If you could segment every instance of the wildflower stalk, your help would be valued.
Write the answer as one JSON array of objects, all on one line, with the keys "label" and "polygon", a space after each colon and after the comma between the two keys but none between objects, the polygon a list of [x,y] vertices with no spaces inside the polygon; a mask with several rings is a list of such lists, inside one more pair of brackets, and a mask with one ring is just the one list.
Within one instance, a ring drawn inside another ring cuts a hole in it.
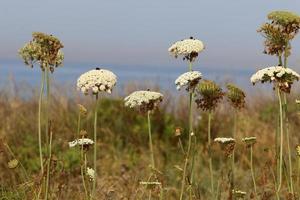
[{"label": "wildflower stalk", "polygon": [[253,161],[253,145],[250,145],[250,165],[252,178],[254,189],[256,199],[257,197],[257,191],[255,178],[254,174]]},{"label": "wildflower stalk", "polygon": [[[232,155],[232,164],[231,169],[232,167],[231,171],[232,169],[231,185],[233,191],[235,188],[235,175],[234,177],[235,170],[235,166],[234,168],[235,162],[235,150],[233,150]],[[233,119],[234,117],[234,122],[233,129],[232,138],[235,138],[237,130],[237,112],[238,111],[234,110],[234,114]],[[233,198],[234,199],[235,199],[234,195]]]},{"label": "wildflower stalk", "polygon": [[41,174],[45,173],[44,172],[43,160],[42,145],[41,128],[41,118],[42,118],[41,114],[42,100],[44,88],[45,76],[45,71],[42,71],[41,82],[40,92],[39,97],[38,114],[38,132],[39,148],[40,165],[41,167]]},{"label": "wildflower stalk", "polygon": [[300,191],[300,156],[298,156],[298,173],[297,180],[297,184],[299,188],[298,191]]},{"label": "wildflower stalk", "polygon": [[93,159],[94,165],[95,177],[93,181],[92,196],[94,199],[95,195],[96,184],[97,176],[97,163],[96,165],[97,161],[97,123],[98,107],[98,103],[99,105],[98,100],[99,102],[98,97],[98,92],[96,95],[96,104],[95,108],[94,123],[94,152]]},{"label": "wildflower stalk", "polygon": [[[286,134],[287,144],[288,151],[289,169],[289,175],[290,187],[290,191],[293,195],[294,193],[293,183],[292,172],[292,160],[291,156],[290,141],[289,126],[289,122],[287,114],[288,114],[287,101],[287,96],[285,92],[284,95],[284,106],[283,104],[284,110],[285,126],[286,130]],[[289,48],[287,48],[289,44],[288,45],[288,41],[285,47],[284,56],[284,66],[286,69],[287,65],[288,49]]]},{"label": "wildflower stalk", "polygon": [[[49,114],[50,98],[50,81],[49,72],[50,70],[48,65],[45,70],[46,70],[46,107],[45,116],[46,126],[45,128],[46,132],[45,130],[46,136],[45,134],[46,138],[46,144],[48,145],[49,143]],[[46,147],[46,151],[48,154],[48,147],[47,145]]]},{"label": "wildflower stalk", "polygon": [[151,128],[150,111],[151,113],[150,109],[147,113],[148,126],[148,130],[149,144],[150,151],[151,163],[151,168],[154,169],[155,169],[155,162],[154,158],[153,145],[152,139]]},{"label": "wildflower stalk", "polygon": [[[188,144],[188,148],[185,157],[185,162],[183,172],[181,188],[180,196],[180,200],[184,199],[183,198],[184,191],[185,185],[185,180],[187,172],[187,168],[189,161],[191,148],[192,136],[192,122],[193,124],[192,117],[192,107],[193,95],[193,91],[190,91],[189,96],[189,129],[188,136],[189,134]],[[189,62],[189,71],[192,71],[192,62]]]},{"label": "wildflower stalk", "polygon": [[[49,147],[49,155],[47,165],[47,169],[46,184],[45,199],[48,200],[49,191],[50,179],[50,171],[51,165],[52,149],[52,137],[53,135],[52,130],[50,130],[49,146],[48,149]],[[49,128],[51,129],[51,127]]]},{"label": "wildflower stalk", "polygon": [[277,92],[279,104],[280,120],[280,144],[279,167],[279,178],[278,180],[277,190],[276,192],[278,196],[281,188],[282,180],[282,179],[283,155],[283,112],[282,101],[280,89],[281,88],[277,87]]},{"label": "wildflower stalk", "polygon": [[211,151],[211,122],[212,114],[210,110],[208,113],[208,143],[209,159],[209,165],[210,173],[211,185],[211,189],[212,197],[215,198],[214,187],[214,182],[213,171],[213,167]]},{"label": "wildflower stalk", "polygon": [[[86,170],[85,171],[86,159],[86,152],[84,152],[83,148],[83,144],[81,147],[81,171],[82,181],[85,193],[85,196],[87,200],[89,199],[88,193],[86,185],[84,173]],[[82,139],[84,138],[83,136]]]}]

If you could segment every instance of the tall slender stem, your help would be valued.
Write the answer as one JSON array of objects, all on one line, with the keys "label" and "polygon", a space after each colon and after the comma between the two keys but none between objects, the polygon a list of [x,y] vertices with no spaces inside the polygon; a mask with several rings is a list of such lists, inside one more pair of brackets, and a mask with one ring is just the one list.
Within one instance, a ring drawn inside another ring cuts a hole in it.
[{"label": "tall slender stem", "polygon": [[283,156],[283,113],[282,104],[281,93],[279,87],[277,87],[277,92],[279,104],[280,120],[280,149],[279,166],[279,178],[278,182],[277,191],[275,192],[279,193],[281,188],[282,180],[282,172]]},{"label": "tall slender stem", "polygon": [[[50,179],[50,171],[51,165],[52,149],[52,137],[53,135],[52,130],[50,130],[49,146],[48,149],[49,147],[49,155],[47,165],[47,170],[46,185],[45,200],[48,200],[49,191]],[[51,125],[50,128],[51,129]]]},{"label": "tall slender stem", "polygon": [[46,124],[45,131],[46,135],[45,133],[46,141],[46,151],[48,155],[48,150],[49,150],[47,145],[49,144],[49,114],[50,98],[50,76],[49,72],[50,70],[48,65],[47,64],[46,71],[46,107],[45,118]]},{"label": "tall slender stem", "polygon": [[[232,174],[231,185],[233,191],[235,188],[235,150],[233,150],[232,155]],[[234,110],[234,120],[233,131],[232,136],[235,140],[235,138],[237,131],[237,112],[238,111]],[[233,199],[235,199],[235,196],[233,196]]]},{"label": "tall slender stem", "polygon": [[[86,152],[84,152],[83,148],[83,144],[81,147],[81,173],[82,181],[85,193],[86,200],[88,200],[88,193],[85,181],[85,174],[84,176],[85,168],[84,170],[86,161],[85,158],[86,160]],[[83,140],[83,137],[82,138]]]},{"label": "tall slender stem", "polygon": [[[191,148],[192,136],[192,130],[193,132],[192,125],[193,124],[192,117],[192,107],[193,95],[193,91],[190,91],[189,94],[189,129],[188,136],[189,134],[188,144],[188,148],[185,156],[185,160],[183,172],[181,187],[180,198],[180,200],[184,199],[183,198],[185,186],[185,181],[187,172],[187,168],[189,161]],[[192,71],[192,62],[189,62],[189,70]]]},{"label": "tall slender stem", "polygon": [[252,178],[254,189],[255,194],[255,198],[257,198],[257,191],[255,178],[254,174],[253,163],[253,146],[251,143],[250,150],[250,162],[251,172]]},{"label": "tall slender stem", "polygon": [[213,169],[213,165],[211,151],[211,121],[212,115],[211,111],[209,111],[208,116],[208,145],[209,161],[210,176],[211,182],[211,191],[213,200],[215,198],[214,187],[214,182]]},{"label": "tall slender stem", "polygon": [[92,197],[95,198],[96,183],[97,179],[97,163],[96,165],[97,161],[97,123],[98,107],[98,94],[96,94],[96,102],[94,118],[94,153],[93,157],[94,165],[95,177],[93,183],[92,193]]},{"label": "tall slender stem", "polygon": [[39,97],[38,114],[38,133],[39,149],[40,164],[41,168],[41,174],[45,173],[44,172],[43,160],[42,145],[41,128],[41,121],[42,117],[41,114],[42,100],[44,89],[45,75],[45,71],[42,71],[41,81],[41,85]]},{"label": "tall slender stem", "polygon": [[150,109],[147,113],[148,125],[148,129],[149,145],[150,150],[151,162],[151,168],[154,169],[155,169],[155,161],[154,156],[153,145],[152,138],[151,127],[150,112],[151,112]]}]

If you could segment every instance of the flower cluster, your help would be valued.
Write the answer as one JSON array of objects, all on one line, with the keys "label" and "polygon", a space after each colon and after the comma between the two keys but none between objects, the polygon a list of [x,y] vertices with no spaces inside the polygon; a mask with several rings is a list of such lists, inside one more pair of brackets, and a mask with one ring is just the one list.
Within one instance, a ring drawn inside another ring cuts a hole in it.
[{"label": "flower cluster", "polygon": [[90,180],[90,181],[94,181],[95,179],[95,173],[94,169],[87,167],[87,172],[86,173]]},{"label": "flower cluster", "polygon": [[249,147],[253,146],[256,142],[256,137],[246,137],[241,140],[247,145],[245,146]]},{"label": "flower cluster", "polygon": [[298,32],[300,27],[300,17],[297,15],[291,12],[283,11],[273,11],[268,15],[268,19],[271,20],[271,23],[266,23],[262,25],[258,32],[261,32],[264,37],[266,38],[265,43],[265,49],[264,53],[271,55],[281,55],[285,50],[285,56],[289,56],[291,47],[289,43],[289,41],[293,39]]},{"label": "flower cluster", "polygon": [[254,85],[257,82],[263,82],[261,83],[268,82],[275,82],[280,89],[282,91],[288,93],[290,92],[291,86],[295,80],[299,80],[300,75],[296,72],[289,68],[285,68],[281,66],[271,66],[273,67],[268,67],[260,70],[251,76],[251,81]]},{"label": "flower cluster", "polygon": [[88,138],[80,138],[82,139],[77,139],[71,142],[69,142],[69,146],[70,148],[74,147],[78,145],[80,146],[87,147],[95,143],[94,142],[94,141]]},{"label": "flower cluster", "polygon": [[100,92],[104,92],[111,93],[112,89],[116,85],[117,79],[116,75],[112,72],[108,70],[97,68],[95,70],[91,70],[83,74],[78,78],[77,83],[77,88],[87,95],[90,91],[94,94],[98,94]]},{"label": "flower cluster", "polygon": [[191,72],[187,72],[181,75],[175,80],[175,84],[176,84],[178,90],[180,90],[182,86],[187,86],[186,90],[189,91],[193,91],[196,86],[199,82],[202,76],[202,74],[198,71],[189,71]]},{"label": "flower cluster", "polygon": [[217,142],[223,144],[235,143],[235,139],[231,138],[223,137],[217,137],[219,138],[215,138],[214,141],[215,142]]},{"label": "flower cluster", "polygon": [[245,197],[247,193],[243,191],[239,190],[232,190],[232,193],[235,198],[244,198]]},{"label": "flower cluster", "polygon": [[124,102],[125,100],[125,106],[127,106],[131,108],[135,108],[135,107],[139,108],[142,112],[145,112],[150,111],[157,107],[160,102],[162,101],[163,97],[164,96],[160,93],[151,91],[136,91],[132,93],[129,96],[125,97]]},{"label": "flower cluster", "polygon": [[178,41],[171,45],[171,47],[167,50],[176,58],[179,56],[183,56],[183,60],[187,59],[188,61],[192,62],[197,58],[198,54],[199,53],[204,50],[204,45],[202,41],[195,39],[192,37],[188,38],[190,39],[186,39],[179,41]]},{"label": "flower cluster", "polygon": [[245,98],[246,96],[244,92],[239,88],[232,84],[227,84],[226,87],[227,87],[227,91],[226,96],[228,100],[234,108],[240,109],[244,107],[245,105]]},{"label": "flower cluster", "polygon": [[45,70],[48,66],[50,70],[52,72],[53,72],[55,67],[61,66],[64,58],[64,55],[62,51],[61,52],[61,48],[63,48],[63,44],[55,37],[51,35],[49,35],[42,33],[36,32],[32,34],[33,38],[33,40],[25,44],[19,51],[19,53],[26,65],[33,67],[34,63],[38,62],[42,70]]},{"label": "flower cluster", "polygon": [[214,142],[216,142],[220,144],[223,150],[226,157],[229,157],[233,153],[235,146],[235,139],[233,138],[219,137],[214,139]]},{"label": "flower cluster", "polygon": [[300,145],[297,145],[296,150],[298,158],[299,156],[300,158]]},{"label": "flower cluster", "polygon": [[215,82],[208,80],[204,80],[197,86],[196,91],[196,98],[195,102],[197,103],[198,108],[200,108],[205,111],[211,111],[215,109],[220,101],[221,101],[224,95],[220,86],[218,86]]}]

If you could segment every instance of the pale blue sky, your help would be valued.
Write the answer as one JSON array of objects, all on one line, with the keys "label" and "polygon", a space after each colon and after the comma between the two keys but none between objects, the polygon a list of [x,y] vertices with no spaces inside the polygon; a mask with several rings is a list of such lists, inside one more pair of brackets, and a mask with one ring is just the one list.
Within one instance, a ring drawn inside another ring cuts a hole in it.
[{"label": "pale blue sky", "polygon": [[[50,33],[60,38],[64,44],[65,63],[99,63],[99,65],[137,66],[146,67],[173,67],[185,65],[180,59],[175,60],[168,54],[167,49],[172,42],[191,36],[201,39],[205,43],[207,48],[200,56],[197,65],[203,68],[218,69],[257,68],[261,65],[269,65],[276,64],[275,59],[262,54],[263,48],[263,38],[255,31],[266,19],[266,15],[273,10],[289,10],[300,14],[300,0],[294,0],[181,0],[54,0],[0,0],[0,22],[1,26],[0,37],[0,61],[13,60],[18,60],[17,49],[31,39],[31,32],[38,31]],[[300,69],[300,38],[293,41],[294,48],[290,63]]]}]

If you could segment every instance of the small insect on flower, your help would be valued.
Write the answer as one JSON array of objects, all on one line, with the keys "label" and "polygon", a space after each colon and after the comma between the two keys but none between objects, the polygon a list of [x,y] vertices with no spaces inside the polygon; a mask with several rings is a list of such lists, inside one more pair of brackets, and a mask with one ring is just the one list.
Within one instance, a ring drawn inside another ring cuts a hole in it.
[{"label": "small insect on flower", "polygon": [[182,56],[184,61],[185,59],[191,62],[195,61],[195,60],[200,52],[204,50],[204,45],[202,41],[195,39],[192,37],[188,38],[190,39],[186,39],[179,41],[178,41],[171,45],[171,46],[168,50],[176,59],[178,56]]},{"label": "small insect on flower", "polygon": [[253,146],[256,142],[256,137],[246,137],[242,139],[242,143],[243,141],[245,143],[247,147]]},{"label": "small insect on flower", "polygon": [[77,139],[71,142],[69,142],[69,147],[71,148],[77,146],[83,146],[84,149],[88,149],[90,145],[94,144],[94,141],[88,138],[80,138],[82,139]]},{"label": "small insect on flower", "polygon": [[94,169],[87,167],[87,173],[86,171],[88,178],[89,176],[89,180],[91,181],[94,181],[95,179],[95,173]]},{"label": "small insect on flower", "polygon": [[297,156],[300,157],[300,143],[298,146],[297,144],[296,150]]},{"label": "small insect on flower", "polygon": [[198,71],[189,71],[191,72],[187,72],[179,76],[175,81],[176,87],[177,85],[177,90],[179,90],[182,88],[180,87],[186,86],[186,90],[189,91],[193,91],[199,82],[202,76],[202,74]]},{"label": "small insect on flower", "polygon": [[232,153],[235,147],[235,139],[231,138],[223,137],[219,137],[214,139],[214,142],[216,142],[220,144],[226,156],[229,157]]},{"label": "small insect on flower", "polygon": [[271,66],[273,67],[268,67],[260,70],[253,74],[250,79],[253,84],[253,85],[257,82],[262,82],[260,83],[268,82],[272,82],[278,86],[280,90],[284,92],[289,93],[292,85],[294,81],[298,81],[300,76],[298,73],[293,70],[289,68],[285,68],[281,66]]},{"label": "small insect on flower", "polygon": [[125,104],[125,106],[132,108],[139,108],[140,111],[143,112],[151,111],[155,109],[162,100],[163,99],[163,95],[161,93],[150,91],[135,91],[128,96],[124,98]]},{"label": "small insect on flower", "polygon": [[239,88],[232,84],[228,84],[226,85],[227,89],[226,95],[227,99],[232,106],[237,109],[241,109],[241,108],[245,107],[245,98],[246,96],[244,92]]},{"label": "small insect on flower", "polygon": [[97,68],[96,69],[88,71],[80,76],[77,81],[77,86],[78,90],[81,90],[86,96],[90,92],[95,95],[96,95],[100,92],[106,92],[110,94],[111,93],[113,88],[116,84],[117,80],[117,76],[112,72],[108,70]]},{"label": "small insect on flower", "polygon": [[246,195],[247,193],[243,191],[239,190],[232,190],[232,194],[233,194],[235,198],[242,198],[243,199]]},{"label": "small insect on flower", "polygon": [[215,82],[208,80],[204,80],[197,86],[196,91],[196,99],[195,101],[198,107],[205,111],[212,111],[216,108],[218,104],[223,98],[224,94],[222,91],[221,87],[216,84]]}]

